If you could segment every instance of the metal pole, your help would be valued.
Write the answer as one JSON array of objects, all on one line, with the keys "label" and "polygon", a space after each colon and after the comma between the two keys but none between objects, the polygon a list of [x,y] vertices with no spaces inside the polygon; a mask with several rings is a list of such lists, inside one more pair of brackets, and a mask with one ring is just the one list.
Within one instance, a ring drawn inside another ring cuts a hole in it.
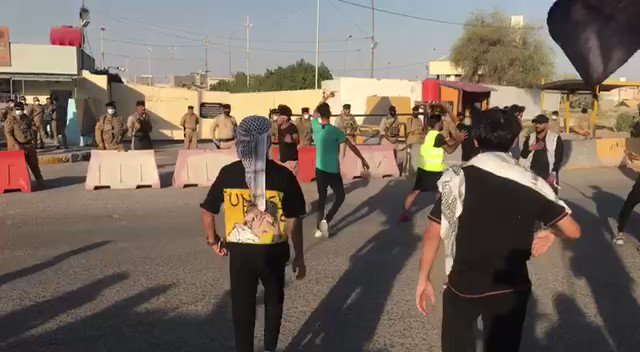
[{"label": "metal pole", "polygon": [[231,67],[232,63],[231,46],[231,40],[233,33],[233,31],[232,31],[229,37],[228,54],[228,77],[231,78],[232,76]]},{"label": "metal pole", "polygon": [[319,37],[320,15],[320,0],[317,0],[317,11],[316,32],[316,38],[315,59],[315,89],[318,89],[319,71]]},{"label": "metal pole", "polygon": [[344,74],[346,77],[347,71],[347,44],[348,40],[352,38],[352,35],[349,35],[345,40],[344,60]]},{"label": "metal pole", "polygon": [[175,52],[176,48],[174,47],[169,47],[170,52],[171,56],[170,71],[170,79],[173,79],[173,68],[175,64]]},{"label": "metal pole", "polygon": [[375,39],[375,4],[374,0],[372,0],[371,3],[372,11],[371,16],[372,22],[372,26],[371,47],[371,58],[370,77],[373,78],[374,76],[374,66],[375,48],[376,44]]},{"label": "metal pole", "polygon": [[152,49],[150,48],[148,48],[148,85],[151,86],[151,53]]},{"label": "metal pole", "polygon": [[250,27],[251,29],[252,25],[250,22],[249,16],[247,16],[247,19],[245,27],[246,29],[246,61],[247,88],[251,87],[250,86]]},{"label": "metal pole", "polygon": [[104,35],[105,29],[106,28],[102,27],[99,29],[101,30],[100,34],[101,48],[101,66],[104,70],[105,66],[105,62],[104,43]]},{"label": "metal pole", "polygon": [[208,46],[209,40],[208,36],[206,36],[204,41],[205,47],[205,61],[204,70],[206,75],[208,76]]}]

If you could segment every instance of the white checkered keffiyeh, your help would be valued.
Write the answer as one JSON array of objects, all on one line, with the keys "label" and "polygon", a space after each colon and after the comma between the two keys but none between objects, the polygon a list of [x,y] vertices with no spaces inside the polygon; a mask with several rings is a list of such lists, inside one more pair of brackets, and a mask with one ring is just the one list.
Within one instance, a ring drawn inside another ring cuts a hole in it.
[{"label": "white checkered keffiyeh", "polygon": [[247,117],[238,125],[236,138],[237,154],[243,165],[245,170],[245,178],[251,192],[251,196],[252,200],[261,211],[265,211],[266,207],[266,163],[268,159],[270,142],[271,122],[265,117],[253,115]]}]

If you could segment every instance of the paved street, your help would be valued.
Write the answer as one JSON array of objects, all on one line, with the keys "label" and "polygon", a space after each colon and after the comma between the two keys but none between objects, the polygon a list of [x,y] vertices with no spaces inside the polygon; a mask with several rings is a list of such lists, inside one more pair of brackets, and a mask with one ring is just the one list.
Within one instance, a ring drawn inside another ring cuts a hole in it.
[{"label": "paved street", "polygon": [[[0,197],[0,351],[232,351],[233,339],[228,290],[227,259],[217,258],[204,242],[197,206],[207,192],[203,188],[85,192],[83,185],[87,163],[43,166],[43,172],[55,188],[30,194],[10,193]],[[347,201],[336,218],[335,237],[328,240],[313,239],[314,213],[305,221],[305,246],[309,277],[297,283],[289,271],[280,347],[292,351],[439,351],[439,309],[426,319],[418,314],[414,302],[420,238],[433,197],[424,197],[418,204],[421,210],[410,224],[397,223],[401,201],[413,182],[387,179],[369,182],[359,181],[347,185]],[[636,238],[629,239],[624,246],[613,247],[609,239],[619,209],[636,176],[633,172],[615,169],[595,169],[562,173],[562,192],[583,228],[583,239],[573,244],[556,243],[549,254],[530,263],[534,292],[524,336],[523,351],[637,351],[640,344],[640,257]],[[166,153],[157,157],[164,187],[170,185],[174,156]],[[640,215],[632,215],[630,232],[640,235]],[[311,209],[315,200],[313,184],[303,186]],[[261,336],[261,306],[258,310],[257,336]],[[443,267],[441,262],[436,269],[441,282]]]}]

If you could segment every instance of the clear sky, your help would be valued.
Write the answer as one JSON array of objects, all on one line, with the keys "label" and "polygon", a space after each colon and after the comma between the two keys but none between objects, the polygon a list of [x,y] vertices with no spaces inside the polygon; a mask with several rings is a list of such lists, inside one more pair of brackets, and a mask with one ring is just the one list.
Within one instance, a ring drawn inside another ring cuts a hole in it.
[{"label": "clear sky", "polygon": [[[207,34],[210,40],[208,64],[212,76],[227,76],[229,71],[229,42],[231,47],[232,71],[245,71],[246,64],[244,24],[248,15],[253,26],[251,30],[251,72],[263,72],[268,68],[289,64],[301,58],[314,63],[316,19],[316,0],[85,0],[85,4],[92,11],[92,22],[88,29],[91,50],[100,64],[100,26],[105,28],[106,65],[127,67],[126,77],[148,73],[148,44],[153,44],[151,67],[152,73],[160,81],[165,81],[170,73],[183,74],[204,69],[205,53],[201,45]],[[448,54],[453,43],[463,30],[460,26],[425,22],[376,12],[376,76],[380,78],[422,78],[426,74],[425,63]],[[351,6],[335,0],[321,0],[321,47],[320,60],[328,65],[334,76],[368,76],[370,57],[371,11]],[[509,15],[524,15],[527,25],[545,24],[546,14],[554,0],[376,0],[376,6],[383,9],[462,23],[474,11],[498,9]],[[0,24],[9,25],[11,41],[17,43],[47,43],[49,30],[52,26],[67,24],[77,25],[80,0],[2,0],[3,10],[0,14]],[[544,30],[543,35],[555,51],[556,69],[558,73],[575,73],[569,62]],[[638,54],[613,76],[640,80],[640,59]],[[347,70],[345,75],[345,38],[352,36],[346,43]],[[369,5],[369,0],[350,0],[357,3]],[[175,45],[174,61],[170,48]]]}]

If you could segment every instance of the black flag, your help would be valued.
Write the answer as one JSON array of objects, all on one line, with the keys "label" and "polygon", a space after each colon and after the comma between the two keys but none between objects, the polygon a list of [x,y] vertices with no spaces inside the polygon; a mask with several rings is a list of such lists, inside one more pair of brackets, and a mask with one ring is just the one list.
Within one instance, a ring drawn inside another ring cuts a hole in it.
[{"label": "black flag", "polygon": [[628,61],[640,48],[640,0],[557,0],[549,12],[547,22],[551,36],[564,52],[586,84],[593,88],[604,81]]}]

